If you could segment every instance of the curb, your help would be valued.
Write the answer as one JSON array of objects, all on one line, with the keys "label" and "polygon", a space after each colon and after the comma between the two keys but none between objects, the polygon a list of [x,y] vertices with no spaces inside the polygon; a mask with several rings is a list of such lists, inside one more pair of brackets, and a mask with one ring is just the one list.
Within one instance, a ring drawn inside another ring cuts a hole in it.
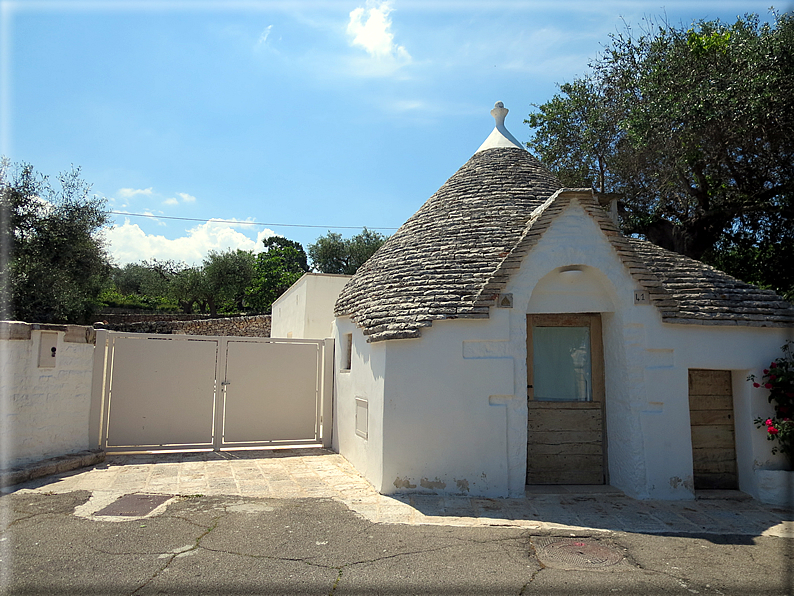
[{"label": "curb", "polygon": [[89,450],[60,456],[36,462],[23,467],[0,471],[0,488],[16,485],[41,477],[94,465],[103,462],[106,456],[105,452],[101,450]]}]

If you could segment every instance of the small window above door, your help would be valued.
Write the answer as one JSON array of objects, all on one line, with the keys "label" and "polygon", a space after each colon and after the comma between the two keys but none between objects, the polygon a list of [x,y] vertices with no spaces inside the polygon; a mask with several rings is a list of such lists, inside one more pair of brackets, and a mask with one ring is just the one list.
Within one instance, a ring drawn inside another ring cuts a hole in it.
[{"label": "small window above door", "polygon": [[572,401],[587,402],[592,401],[592,361],[590,345],[590,329],[587,325],[582,327],[564,326],[537,326],[532,329],[534,362],[534,400],[539,401]]},{"label": "small window above door", "polygon": [[527,395],[530,400],[552,402],[582,402],[601,401],[603,397],[603,350],[601,341],[601,322],[599,314],[571,314],[527,315],[527,373],[528,380]]}]

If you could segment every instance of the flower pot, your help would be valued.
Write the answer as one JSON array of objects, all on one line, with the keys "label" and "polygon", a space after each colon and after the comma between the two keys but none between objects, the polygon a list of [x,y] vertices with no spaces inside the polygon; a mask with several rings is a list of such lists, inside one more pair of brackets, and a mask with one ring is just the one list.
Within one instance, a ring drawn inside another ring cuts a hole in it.
[{"label": "flower pot", "polygon": [[755,472],[756,482],[758,490],[758,498],[761,502],[774,505],[794,507],[794,471],[784,470],[769,470],[757,469]]}]

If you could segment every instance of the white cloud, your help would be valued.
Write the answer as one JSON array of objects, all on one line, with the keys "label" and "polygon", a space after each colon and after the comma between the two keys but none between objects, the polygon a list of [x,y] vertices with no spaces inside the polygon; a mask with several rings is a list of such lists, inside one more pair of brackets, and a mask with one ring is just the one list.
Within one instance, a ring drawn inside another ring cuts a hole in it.
[{"label": "white cloud", "polygon": [[153,191],[153,187],[148,187],[150,188],[142,189],[122,188],[118,190],[118,195],[122,197],[131,197],[137,195],[151,195]]},{"label": "white cloud", "polygon": [[265,44],[266,43],[272,29],[272,24],[267,26],[262,33],[257,43],[257,45]]},{"label": "white cloud", "polygon": [[196,197],[186,193],[177,193],[182,199],[183,202],[187,202],[192,203],[196,201]]},{"label": "white cloud", "polygon": [[116,263],[120,265],[150,259],[183,261],[191,265],[199,265],[210,250],[221,251],[240,249],[259,252],[263,249],[262,239],[277,235],[271,229],[260,230],[254,239],[234,228],[240,227],[252,231],[253,226],[244,222],[233,224],[210,221],[199,225],[186,231],[188,235],[173,239],[169,239],[161,235],[147,234],[136,224],[130,223],[128,217],[123,224],[107,231],[105,235],[109,245],[109,252]]},{"label": "white cloud", "polygon": [[[144,215],[148,216],[150,221],[153,221],[157,223],[157,225],[162,226],[166,226],[167,224],[163,221],[157,218],[157,216],[149,210],[144,210],[143,213]],[[160,215],[164,212],[160,211]]]},{"label": "white cloud", "polygon": [[398,60],[404,62],[410,61],[411,57],[405,48],[394,43],[394,34],[390,31],[391,25],[389,14],[392,10],[390,2],[375,3],[368,1],[366,7],[359,7],[350,12],[350,18],[347,28],[347,34],[352,37],[351,44],[362,47],[369,55],[379,60],[393,61]]},{"label": "white cloud", "polygon": [[162,203],[165,205],[178,205],[179,203],[178,199],[174,198],[168,198]]}]

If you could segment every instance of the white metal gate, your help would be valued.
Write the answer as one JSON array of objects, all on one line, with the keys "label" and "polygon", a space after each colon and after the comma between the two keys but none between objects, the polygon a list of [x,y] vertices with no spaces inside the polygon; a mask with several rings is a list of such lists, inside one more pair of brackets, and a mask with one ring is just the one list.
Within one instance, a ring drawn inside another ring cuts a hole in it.
[{"label": "white metal gate", "polygon": [[324,340],[140,334],[98,330],[93,379],[91,442],[109,452],[209,449],[215,450],[283,445],[330,445],[333,380],[333,340]]}]

